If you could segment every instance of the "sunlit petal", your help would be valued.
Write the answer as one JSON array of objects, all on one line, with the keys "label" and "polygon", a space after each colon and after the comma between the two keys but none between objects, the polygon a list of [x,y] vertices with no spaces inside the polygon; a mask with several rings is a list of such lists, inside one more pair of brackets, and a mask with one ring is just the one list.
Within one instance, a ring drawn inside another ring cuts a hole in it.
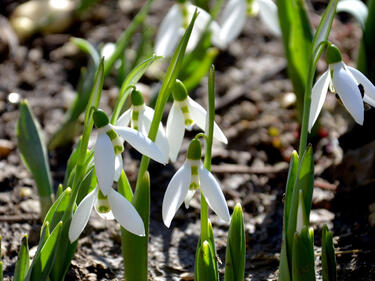
[{"label": "sunlit petal", "polygon": [[[161,122],[159,125],[157,134],[155,142],[163,154],[165,159],[165,162],[168,162],[169,156],[169,146],[165,131]],[[145,109],[143,113],[143,118],[139,121],[142,122],[142,128],[148,133],[149,132],[154,113],[153,109],[145,105]]]},{"label": "sunlit petal", "polygon": [[173,103],[170,112],[168,116],[166,128],[166,134],[169,144],[169,156],[172,162],[175,162],[183,140],[185,130],[183,114],[179,107],[176,103]]},{"label": "sunlit petal", "polygon": [[[200,105],[192,99],[188,97],[189,110],[191,111],[191,116],[194,122],[200,128],[205,131],[206,127],[206,118],[207,113],[205,109]],[[214,124],[214,130],[213,134],[214,138],[226,144],[228,143],[228,141],[226,137],[222,131],[216,123],[215,121]]]},{"label": "sunlit petal", "polygon": [[326,71],[317,81],[314,86],[312,90],[311,98],[311,102],[309,118],[308,131],[311,132],[311,130],[317,119],[323,106],[327,93],[330,81],[331,81],[329,71]]},{"label": "sunlit petal", "polygon": [[203,194],[207,202],[212,210],[221,218],[228,223],[230,221],[230,217],[228,209],[225,198],[219,185],[219,184],[213,175],[206,169],[200,164],[199,171],[200,187]]},{"label": "sunlit petal", "polygon": [[115,170],[114,181],[116,181],[117,182],[120,177],[121,173],[121,172],[123,169],[123,160],[121,154],[119,154],[115,156]]},{"label": "sunlit petal", "polygon": [[131,128],[115,126],[111,126],[120,136],[142,154],[160,163],[164,164],[166,163],[164,157],[162,153],[155,143],[151,141],[148,137],[145,136],[140,132]]},{"label": "sunlit petal", "polygon": [[372,106],[373,107],[375,107],[375,99],[372,99],[370,96],[364,95],[363,100],[364,102]]},{"label": "sunlit petal", "polygon": [[179,8],[177,4],[174,4],[166,16],[163,20],[156,36],[155,42],[155,51],[156,55],[161,56],[170,56],[173,52],[179,42],[181,33],[179,31],[182,25],[182,15]]},{"label": "sunlit petal", "polygon": [[96,141],[94,155],[95,170],[97,177],[99,187],[104,195],[108,194],[108,190],[112,188],[113,181],[115,174],[115,156],[113,146],[111,141],[109,137],[105,134],[99,134]]},{"label": "sunlit petal", "polygon": [[124,112],[118,119],[116,123],[117,126],[121,126],[128,127],[129,125],[130,120],[131,118],[132,108],[130,108]]},{"label": "sunlit petal", "polygon": [[187,194],[190,183],[190,177],[191,179],[190,170],[190,164],[185,163],[176,173],[173,177],[168,185],[167,189],[164,196],[162,208],[162,212],[164,224],[169,227],[174,216],[177,211],[183,202]]},{"label": "sunlit petal", "polygon": [[185,208],[187,208],[188,210],[191,201],[193,197],[196,192],[196,189],[189,189],[186,196],[184,200]]},{"label": "sunlit petal", "polygon": [[365,97],[367,96],[367,100],[366,102],[373,106],[375,106],[370,102],[375,100],[375,87],[367,78],[367,77],[358,70],[352,67],[348,66],[346,66],[347,68],[352,74],[357,81],[359,83],[363,85]]},{"label": "sunlit petal", "polygon": [[247,1],[245,0],[229,0],[224,8],[221,16],[219,22],[221,26],[220,33],[212,35],[212,40],[213,44],[221,48],[226,48],[227,44],[237,38],[240,34],[243,28],[246,21]]},{"label": "sunlit petal", "polygon": [[72,218],[71,224],[70,225],[68,234],[70,242],[72,243],[78,239],[83,230],[87,224],[95,201],[96,201],[96,197],[98,192],[98,187],[96,187],[96,188],[83,198],[76,210]]},{"label": "sunlit petal", "polygon": [[124,228],[130,232],[139,236],[145,236],[145,231],[144,224],[142,219],[135,208],[126,198],[112,188],[108,195],[108,200],[114,217]]},{"label": "sunlit petal", "polygon": [[356,82],[351,77],[344,68],[342,63],[336,63],[331,66],[333,69],[333,84],[336,91],[344,105],[348,111],[352,116],[357,123],[361,125],[363,124],[364,116],[364,109],[363,100],[360,91]]},{"label": "sunlit petal", "polygon": [[281,36],[281,32],[279,22],[277,8],[276,4],[271,0],[256,0],[259,6],[259,11],[260,17],[265,24],[275,35],[280,36]]}]

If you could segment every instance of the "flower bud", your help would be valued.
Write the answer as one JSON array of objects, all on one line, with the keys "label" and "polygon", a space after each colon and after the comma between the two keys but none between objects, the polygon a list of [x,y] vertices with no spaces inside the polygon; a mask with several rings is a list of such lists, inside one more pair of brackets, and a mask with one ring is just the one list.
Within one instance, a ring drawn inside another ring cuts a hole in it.
[{"label": "flower bud", "polygon": [[95,109],[95,110],[93,114],[94,123],[97,128],[101,128],[109,124],[109,119],[105,112],[103,110],[99,109]]},{"label": "flower bud", "polygon": [[188,149],[187,155],[187,159],[192,160],[200,160],[201,158],[201,144],[199,140],[197,139],[193,139],[190,143]]},{"label": "flower bud", "polygon": [[326,54],[328,64],[338,63],[338,62],[342,61],[342,57],[340,52],[338,48],[335,45],[331,44],[330,44],[327,49]]},{"label": "flower bud", "polygon": [[133,106],[140,106],[144,104],[144,101],[143,96],[141,92],[137,90],[133,90],[131,94],[131,101]]},{"label": "flower bud", "polygon": [[183,83],[183,82],[179,81],[181,80],[176,79],[176,81],[173,87],[172,91],[174,100],[179,101],[184,101],[187,97],[188,95],[187,90]]}]

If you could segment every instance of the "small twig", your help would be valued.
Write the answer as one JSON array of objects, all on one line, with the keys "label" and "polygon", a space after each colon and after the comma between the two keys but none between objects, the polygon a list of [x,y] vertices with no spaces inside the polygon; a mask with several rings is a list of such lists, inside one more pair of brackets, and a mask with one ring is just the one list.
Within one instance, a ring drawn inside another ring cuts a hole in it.
[{"label": "small twig", "polygon": [[0,222],[24,222],[35,221],[40,220],[40,216],[39,215],[35,215],[24,214],[20,215],[14,215],[0,216]]},{"label": "small twig", "polygon": [[230,164],[212,165],[211,170],[212,172],[217,173],[227,173],[248,174],[265,174],[278,173],[286,171],[288,168],[288,164],[284,162],[282,162],[273,166],[255,167],[251,167],[244,165]]}]

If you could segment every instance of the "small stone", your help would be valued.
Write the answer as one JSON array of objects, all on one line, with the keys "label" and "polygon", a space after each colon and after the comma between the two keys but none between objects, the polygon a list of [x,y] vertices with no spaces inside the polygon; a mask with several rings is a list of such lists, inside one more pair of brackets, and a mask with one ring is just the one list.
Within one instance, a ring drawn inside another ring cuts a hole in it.
[{"label": "small stone", "polygon": [[312,209],[310,215],[310,223],[313,225],[319,225],[328,224],[332,222],[335,217],[335,214],[325,209]]},{"label": "small stone", "polygon": [[0,157],[4,158],[7,157],[14,148],[15,147],[14,143],[8,140],[4,139],[0,139]]},{"label": "small stone", "polygon": [[32,189],[30,188],[25,187],[21,187],[19,190],[19,195],[22,199],[31,197],[32,191]]},{"label": "small stone", "polygon": [[194,280],[194,274],[190,272],[185,272],[180,275],[181,280],[188,281]]},{"label": "small stone", "polygon": [[40,213],[40,206],[38,201],[37,200],[29,199],[20,203],[20,207],[23,212],[28,213]]},{"label": "small stone", "polygon": [[289,108],[295,105],[296,101],[296,95],[294,93],[290,92],[282,94],[280,100],[279,98],[279,103],[282,108]]}]

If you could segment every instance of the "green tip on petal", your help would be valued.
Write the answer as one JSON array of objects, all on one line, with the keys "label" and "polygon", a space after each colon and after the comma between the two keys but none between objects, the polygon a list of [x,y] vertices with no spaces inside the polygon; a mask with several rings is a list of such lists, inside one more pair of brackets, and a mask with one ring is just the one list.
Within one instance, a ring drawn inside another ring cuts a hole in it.
[{"label": "green tip on petal", "polygon": [[141,92],[137,90],[133,90],[131,94],[131,99],[132,105],[137,106],[143,105],[144,103],[144,101],[143,96]]},{"label": "green tip on petal", "polygon": [[337,63],[342,61],[342,57],[340,52],[338,48],[335,45],[331,44],[330,44],[327,49],[326,55],[328,64],[330,64]]},{"label": "green tip on petal", "polygon": [[95,109],[95,110],[93,114],[94,123],[97,128],[101,128],[109,124],[109,119],[105,112],[103,110],[99,109]]},{"label": "green tip on petal", "polygon": [[176,79],[176,81],[173,87],[172,91],[174,100],[179,101],[183,101],[187,98],[188,94],[187,90],[183,83],[183,82],[179,81],[181,80]]},{"label": "green tip on petal", "polygon": [[201,158],[201,144],[199,140],[197,139],[193,139],[190,143],[188,149],[187,155],[187,159],[192,160],[200,160]]}]

